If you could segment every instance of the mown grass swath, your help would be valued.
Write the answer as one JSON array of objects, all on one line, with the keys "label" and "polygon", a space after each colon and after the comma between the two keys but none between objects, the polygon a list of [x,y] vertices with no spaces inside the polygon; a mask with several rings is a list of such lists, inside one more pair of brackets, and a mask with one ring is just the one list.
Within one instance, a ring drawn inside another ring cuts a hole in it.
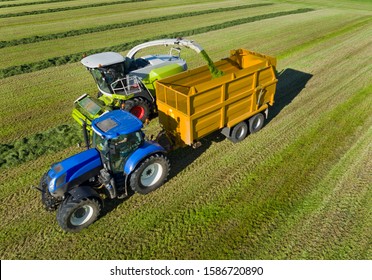
[{"label": "mown grass swath", "polygon": [[[30,2],[23,3],[9,4],[4,4],[0,5],[0,8],[19,7],[22,6],[26,6],[42,4],[46,4],[60,2],[66,2],[75,1],[73,0],[48,0],[50,1],[46,1]],[[9,2],[14,0],[6,0],[9,1]]]},{"label": "mown grass swath", "polygon": [[0,144],[0,167],[9,167],[35,159],[41,155],[54,153],[77,144],[78,143],[83,141],[81,129],[76,126],[78,125],[67,125],[67,124],[52,128],[41,133],[35,134],[29,137],[20,139],[8,144]]},{"label": "mown grass swath", "polygon": [[123,51],[142,43],[153,40],[166,38],[184,37],[227,28],[234,26],[248,23],[283,16],[304,13],[314,11],[314,9],[306,8],[302,8],[294,10],[278,12],[244,18],[239,19],[222,23],[184,31],[164,34],[158,36],[141,39],[114,46],[91,50],[59,57],[50,58],[46,60],[36,62],[22,65],[9,67],[4,69],[0,69],[0,78],[8,77],[24,73],[28,73],[51,67],[79,61],[83,56],[100,52],[110,51],[114,51],[118,52]]},{"label": "mown grass swath", "polygon": [[217,13],[230,11],[246,9],[259,7],[273,5],[273,3],[261,3],[259,4],[252,4],[222,8],[204,10],[200,11],[182,13],[170,15],[137,20],[134,21],[115,24],[104,25],[91,28],[87,28],[69,31],[41,36],[35,36],[8,41],[0,41],[0,48],[19,45],[23,44],[27,44],[44,41],[75,36],[97,32],[99,32],[139,25],[152,23],[195,16],[211,14],[212,13]]},{"label": "mown grass swath", "polygon": [[84,5],[67,7],[59,8],[51,8],[43,10],[39,10],[20,12],[18,13],[0,14],[0,18],[19,17],[23,16],[34,15],[57,12],[66,11],[76,10],[85,8],[100,7],[104,6],[121,4],[128,3],[138,2],[151,1],[149,0],[123,0],[119,1],[116,1],[104,3],[99,3]]}]

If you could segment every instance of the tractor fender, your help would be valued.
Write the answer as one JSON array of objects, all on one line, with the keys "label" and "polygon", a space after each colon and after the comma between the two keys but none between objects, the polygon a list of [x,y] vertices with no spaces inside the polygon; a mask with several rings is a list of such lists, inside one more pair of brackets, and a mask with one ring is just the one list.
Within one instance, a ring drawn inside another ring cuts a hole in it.
[{"label": "tractor fender", "polygon": [[166,152],[164,148],[159,144],[157,142],[151,141],[146,141],[145,143],[134,152],[130,155],[126,162],[124,166],[124,174],[129,175],[136,167],[142,160],[153,154],[160,153],[164,153]]},{"label": "tractor fender", "polygon": [[96,198],[103,206],[103,201],[99,194],[92,188],[89,186],[79,186],[77,187],[72,189],[68,191],[68,193],[73,199],[74,200],[80,200],[84,198]]}]

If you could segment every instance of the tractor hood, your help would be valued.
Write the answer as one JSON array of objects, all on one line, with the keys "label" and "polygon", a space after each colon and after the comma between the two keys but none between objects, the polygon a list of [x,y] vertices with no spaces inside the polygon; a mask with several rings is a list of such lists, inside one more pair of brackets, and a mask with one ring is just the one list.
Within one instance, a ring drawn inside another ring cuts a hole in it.
[{"label": "tractor hood", "polygon": [[72,156],[60,162],[53,164],[48,172],[48,180],[47,180],[49,192],[55,197],[62,197],[69,188],[82,183],[92,177],[98,174],[99,170],[102,168],[102,164],[99,152],[95,149],[90,149]]}]

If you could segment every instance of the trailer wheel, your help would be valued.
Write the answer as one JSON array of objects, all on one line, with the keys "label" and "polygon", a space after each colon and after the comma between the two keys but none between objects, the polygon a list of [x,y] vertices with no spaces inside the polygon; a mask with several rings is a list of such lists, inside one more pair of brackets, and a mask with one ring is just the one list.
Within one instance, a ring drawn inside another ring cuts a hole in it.
[{"label": "trailer wheel", "polygon": [[135,170],[132,174],[130,178],[130,184],[133,190],[141,194],[147,194],[163,185],[168,176],[170,168],[169,161],[165,155],[160,154],[156,154],[149,157],[142,162]]},{"label": "trailer wheel", "polygon": [[265,118],[263,114],[262,113],[258,113],[249,119],[249,129],[250,133],[254,133],[257,132],[263,127]]},{"label": "trailer wheel", "polygon": [[230,137],[228,139],[235,143],[239,142],[245,139],[248,133],[248,126],[246,122],[244,121],[243,121],[234,126],[231,133]]},{"label": "trailer wheel", "polygon": [[151,110],[151,106],[149,102],[145,99],[141,98],[135,98],[130,101],[134,101],[132,102],[127,102],[128,106],[125,106],[124,109],[125,111],[129,111],[131,113],[143,122],[143,123],[149,118]]},{"label": "trailer wheel", "polygon": [[57,213],[57,221],[60,226],[64,230],[68,232],[78,232],[87,227],[95,221],[98,217],[100,213],[101,209],[101,205],[96,199],[92,198],[84,198],[79,200],[75,200],[74,201],[72,197],[68,197],[59,207]]}]

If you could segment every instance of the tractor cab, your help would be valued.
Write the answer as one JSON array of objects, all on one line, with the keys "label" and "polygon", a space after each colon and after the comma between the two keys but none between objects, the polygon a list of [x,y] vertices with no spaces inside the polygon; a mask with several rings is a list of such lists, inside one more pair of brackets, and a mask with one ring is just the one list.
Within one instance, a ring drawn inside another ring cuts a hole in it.
[{"label": "tractor cab", "polygon": [[141,130],[142,126],[143,126],[141,121],[130,114],[124,114],[121,110],[117,110],[105,115],[93,122],[92,126],[93,130],[93,147],[97,149],[100,153],[104,167],[112,173],[112,174],[123,173],[125,163],[127,158],[143,144],[144,140],[143,132]]}]

